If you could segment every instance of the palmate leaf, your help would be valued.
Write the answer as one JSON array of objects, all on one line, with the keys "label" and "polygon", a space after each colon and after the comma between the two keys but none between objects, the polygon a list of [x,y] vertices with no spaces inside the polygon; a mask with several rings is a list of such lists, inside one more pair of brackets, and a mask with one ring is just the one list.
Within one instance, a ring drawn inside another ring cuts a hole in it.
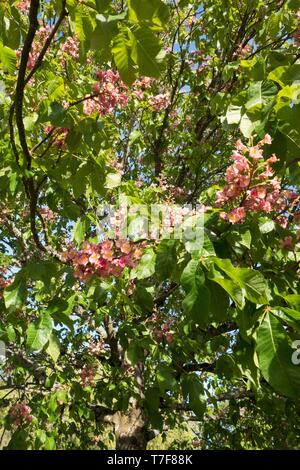
[{"label": "palmate leaf", "polygon": [[259,360],[259,366],[264,377],[271,386],[278,392],[289,397],[296,398],[300,396],[300,370],[299,366],[292,364],[292,356],[294,351],[289,344],[287,335],[281,323],[275,316],[268,312],[265,316],[263,321],[258,330],[257,335],[257,346],[256,348]]}]

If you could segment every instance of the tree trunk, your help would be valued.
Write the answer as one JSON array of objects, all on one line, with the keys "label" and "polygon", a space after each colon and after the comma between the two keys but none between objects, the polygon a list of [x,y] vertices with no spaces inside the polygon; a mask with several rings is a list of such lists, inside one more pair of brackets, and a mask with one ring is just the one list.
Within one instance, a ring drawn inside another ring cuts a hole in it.
[{"label": "tree trunk", "polygon": [[117,412],[114,416],[114,428],[116,440],[116,450],[145,450],[148,442],[147,435],[146,422],[144,413],[142,409],[133,407],[126,412]]}]

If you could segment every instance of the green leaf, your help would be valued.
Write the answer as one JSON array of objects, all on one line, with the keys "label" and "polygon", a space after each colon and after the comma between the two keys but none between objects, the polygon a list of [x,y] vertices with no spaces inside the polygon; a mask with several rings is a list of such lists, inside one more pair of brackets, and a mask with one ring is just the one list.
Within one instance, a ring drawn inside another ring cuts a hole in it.
[{"label": "green leaf", "polygon": [[265,218],[264,220],[260,222],[259,227],[260,232],[263,233],[263,234],[272,232],[275,228],[275,222],[272,220]]},{"label": "green leaf", "polygon": [[56,445],[55,440],[53,436],[47,436],[44,444],[45,450],[52,450],[56,449]]},{"label": "green leaf", "polygon": [[257,332],[257,350],[260,368],[264,377],[277,392],[292,398],[298,398],[300,394],[300,367],[292,364],[292,360],[293,350],[289,344],[285,330],[281,323],[275,316],[270,313],[266,313],[265,317]]},{"label": "green leaf", "polygon": [[8,47],[4,46],[2,42],[0,42],[0,64],[2,64],[3,69],[8,72],[10,73],[14,73],[16,69],[16,52]]},{"label": "green leaf", "polygon": [[206,281],[206,285],[210,292],[210,312],[209,318],[211,322],[225,322],[228,318],[228,308],[230,304],[229,296],[226,290],[217,283],[212,282],[211,280],[207,279]]},{"label": "green leaf", "polygon": [[52,102],[50,106],[50,110],[49,119],[51,123],[52,124],[57,127],[64,127],[64,126],[68,127],[72,122],[68,116],[68,110],[67,110],[60,104],[56,102]]},{"label": "green leaf", "polygon": [[6,333],[8,340],[8,341],[13,342],[17,341],[16,340],[16,333],[14,328],[13,325],[9,325],[6,329]]},{"label": "green leaf", "polygon": [[140,285],[138,285],[135,290],[134,293],[134,301],[137,305],[141,307],[143,312],[152,312],[153,306],[153,298],[151,294],[144,287]]},{"label": "green leaf", "polygon": [[176,246],[176,240],[163,240],[160,244],[157,249],[156,266],[156,271],[158,278],[163,280],[171,278],[172,273],[176,266],[177,261]]},{"label": "green leaf", "polygon": [[241,375],[239,369],[232,356],[228,354],[223,354],[225,355],[221,355],[217,361],[216,367],[216,371],[217,373],[220,377],[224,377],[228,380],[232,380],[234,378],[240,378]]},{"label": "green leaf", "polygon": [[228,235],[227,239],[232,247],[245,247],[249,249],[250,249],[252,239],[250,230],[240,229],[239,231],[237,230],[232,230]]},{"label": "green leaf", "polygon": [[241,111],[242,107],[233,105],[231,104],[228,108],[227,110],[226,117],[228,124],[239,124],[241,119]]},{"label": "green leaf", "polygon": [[52,316],[53,320],[59,324],[63,324],[67,326],[74,333],[73,319],[69,316],[72,312],[74,304],[74,296],[72,296],[67,300],[58,297],[54,298],[50,303],[47,309],[47,313]]},{"label": "green leaf", "polygon": [[300,130],[298,125],[300,118],[300,105],[298,104],[292,107],[288,104],[288,105],[284,106],[279,109],[277,113],[277,117],[279,121],[278,126],[282,134],[283,134],[289,139],[289,144],[293,146],[296,152],[299,152],[300,148]]},{"label": "green leaf", "polygon": [[138,265],[136,268],[132,269],[130,275],[130,279],[144,279],[150,277],[154,274],[155,270],[155,265],[156,255],[152,248],[151,248],[147,250],[146,251],[140,260]]},{"label": "green leaf", "polygon": [[122,177],[120,173],[110,173],[108,174],[107,175],[105,184],[105,188],[110,189],[112,189],[120,186]]},{"label": "green leaf", "polygon": [[14,307],[16,309],[21,308],[24,303],[26,299],[27,293],[26,282],[24,278],[23,278],[21,274],[17,274],[13,283],[6,287],[3,294],[6,308]]},{"label": "green leaf", "polygon": [[289,304],[294,308],[299,311],[300,311],[300,295],[298,294],[290,294],[282,296],[286,301]]},{"label": "green leaf", "polygon": [[81,48],[86,49],[89,45],[89,41],[95,25],[95,20],[85,8],[83,8],[79,5],[70,12],[70,22],[71,26],[79,40],[81,44]]},{"label": "green leaf", "polygon": [[268,78],[270,80],[274,81],[280,85],[280,86],[285,87],[286,85],[290,85],[294,82],[298,80],[300,80],[300,64],[296,63],[291,66],[290,65],[286,66],[281,66],[276,68],[269,73]]},{"label": "green leaf", "polygon": [[26,267],[26,272],[29,278],[33,280],[37,281],[41,280],[47,287],[50,283],[52,278],[57,276],[59,266],[57,262],[51,261],[46,260],[44,261],[33,261],[28,263]]},{"label": "green leaf", "polygon": [[237,282],[242,289],[244,289],[246,298],[250,301],[254,303],[261,304],[265,304],[269,303],[270,297],[270,293],[268,285],[263,275],[259,271],[248,268],[237,268],[233,266],[230,260],[226,259],[222,259],[216,258],[214,263],[223,271],[233,280]]},{"label": "green leaf", "polygon": [[77,221],[73,230],[73,234],[72,237],[75,242],[79,245],[81,245],[81,244],[85,238],[85,234],[87,229],[87,222],[85,218],[82,218]]},{"label": "green leaf", "polygon": [[245,303],[244,294],[241,288],[235,283],[232,280],[223,278],[223,277],[216,276],[211,278],[210,279],[219,284],[229,295],[239,308],[244,308]]},{"label": "green leaf", "polygon": [[268,286],[262,274],[257,271],[252,270],[247,268],[240,268],[238,275],[240,280],[237,279],[241,287],[245,289],[245,295],[248,300],[254,303],[261,304],[267,304],[270,299]]},{"label": "green leaf", "polygon": [[144,351],[142,347],[135,341],[133,339],[129,345],[129,346],[126,352],[126,356],[130,363],[134,365],[135,364],[138,362],[143,360],[144,356]]},{"label": "green leaf", "polygon": [[272,307],[272,313],[278,318],[285,323],[290,326],[296,331],[300,332],[300,313],[299,311],[284,307]]},{"label": "green leaf", "polygon": [[60,344],[54,331],[52,331],[52,332],[49,339],[48,344],[45,350],[51,357],[55,363],[56,363],[60,354]]},{"label": "green leaf", "polygon": [[131,32],[127,29],[123,29],[114,39],[112,51],[116,65],[120,73],[121,78],[126,84],[131,85],[137,77],[137,71],[134,63],[131,56],[133,44],[132,41],[132,36],[128,33]]},{"label": "green leaf", "polygon": [[237,282],[233,281],[234,280],[224,278],[224,276],[211,265],[209,270],[208,277],[209,279],[218,284],[227,292],[233,301],[234,301],[238,308],[243,309],[245,305],[244,291],[240,287]]},{"label": "green leaf", "polygon": [[159,53],[161,52],[162,48],[161,44],[158,38],[149,28],[145,27],[137,27],[129,34],[132,39],[132,46],[131,57],[136,64],[138,65],[140,74],[146,76],[158,78],[160,74],[161,70],[161,61],[163,57]]},{"label": "green leaf", "polygon": [[183,397],[187,401],[189,406],[196,416],[201,420],[206,410],[206,401],[204,392],[203,385],[199,378],[196,374],[182,374],[181,381]]},{"label": "green leaf", "polygon": [[160,411],[160,399],[161,393],[159,387],[149,387],[145,392],[145,406],[147,413],[149,417],[150,424],[152,425],[154,429],[162,430],[163,426],[163,420],[162,415]]},{"label": "green leaf", "polygon": [[240,125],[240,129],[245,138],[250,138],[256,126],[259,122],[260,121],[252,121],[249,116],[245,113],[244,113],[241,120]]},{"label": "green leaf", "polygon": [[29,350],[34,351],[41,351],[46,344],[49,340],[52,332],[53,327],[52,323],[52,319],[49,313],[44,313],[34,322],[29,324],[27,331],[27,341],[26,343]]},{"label": "green leaf", "polygon": [[169,7],[160,0],[128,0],[129,14],[129,20],[136,22],[140,22],[145,21],[152,23],[160,27],[164,26],[167,22],[169,15]]},{"label": "green leaf", "polygon": [[180,281],[186,291],[187,292],[188,292],[194,288],[196,288],[203,285],[205,281],[205,277],[203,272],[200,267],[199,260],[195,259],[191,259],[183,271],[181,277]]},{"label": "green leaf", "polygon": [[24,121],[24,126],[26,131],[30,131],[29,132],[33,130],[35,126],[38,119],[38,114],[36,113],[34,113],[30,115],[25,117],[23,121]]},{"label": "green leaf", "polygon": [[158,385],[161,391],[164,392],[168,390],[174,391],[174,387],[175,389],[177,383],[174,377],[171,369],[165,364],[161,364],[158,368],[156,373],[156,377]]},{"label": "green leaf", "polygon": [[183,301],[183,308],[184,312],[193,318],[198,324],[203,325],[207,323],[211,307],[210,299],[211,297],[209,289],[205,286],[205,276],[199,264],[199,260],[193,259],[188,263],[181,276],[181,282],[187,294]]}]

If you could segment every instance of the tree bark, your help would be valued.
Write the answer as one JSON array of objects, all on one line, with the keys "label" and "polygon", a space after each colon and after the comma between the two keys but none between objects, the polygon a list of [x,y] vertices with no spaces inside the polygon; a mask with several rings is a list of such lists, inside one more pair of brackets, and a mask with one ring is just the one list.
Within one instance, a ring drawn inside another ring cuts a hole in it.
[{"label": "tree bark", "polygon": [[148,435],[145,416],[143,410],[140,408],[133,407],[126,412],[117,412],[114,416],[113,422],[114,424],[114,429],[116,440],[116,450],[146,450],[148,440]]}]

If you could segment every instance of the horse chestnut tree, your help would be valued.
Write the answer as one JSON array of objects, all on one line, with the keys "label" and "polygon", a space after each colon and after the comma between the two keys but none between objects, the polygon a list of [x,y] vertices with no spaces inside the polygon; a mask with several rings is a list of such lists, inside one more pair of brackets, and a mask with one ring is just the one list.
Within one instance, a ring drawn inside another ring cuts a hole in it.
[{"label": "horse chestnut tree", "polygon": [[[1,446],[10,449],[104,449],[111,445],[119,449],[145,449],[155,435],[193,422],[190,446],[200,448],[299,448],[300,366],[292,361],[300,334],[299,262],[300,230],[300,105],[299,0],[85,0],[0,1],[0,335],[2,358],[0,368]],[[202,243],[178,234],[201,204],[201,224],[194,229]],[[124,213],[130,229],[124,234]],[[165,230],[148,230],[153,223]],[[165,208],[171,216],[160,215]]]}]

